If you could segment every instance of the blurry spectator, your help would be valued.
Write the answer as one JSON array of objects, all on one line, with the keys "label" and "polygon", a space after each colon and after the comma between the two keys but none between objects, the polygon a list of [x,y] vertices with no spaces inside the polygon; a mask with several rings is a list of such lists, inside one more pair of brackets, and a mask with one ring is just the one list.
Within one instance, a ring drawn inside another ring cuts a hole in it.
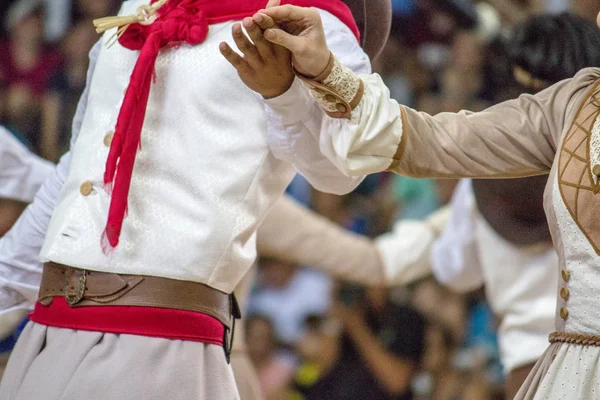
[{"label": "blurry spectator", "polygon": [[412,301],[414,306],[430,320],[439,322],[448,328],[452,333],[454,337],[461,341],[465,334],[465,322],[467,318],[466,300],[464,296],[453,292],[447,288],[438,283],[435,279],[431,278],[422,281],[417,284],[415,288]]},{"label": "blurry spectator", "polygon": [[429,113],[434,114],[444,111],[457,112],[463,109],[467,109],[475,111],[483,109],[487,105],[480,100],[485,87],[484,74],[484,67],[483,44],[474,31],[462,31],[455,36],[452,43],[450,59],[446,69],[441,72],[437,81],[434,93],[425,95],[419,98],[417,108]]},{"label": "blurry spectator", "polygon": [[274,329],[269,319],[263,316],[255,315],[248,318],[246,322],[246,339],[249,355],[256,369],[259,379],[262,392],[265,400],[279,400],[283,399],[293,376],[293,366],[289,359],[281,356],[278,347]]},{"label": "blurry spectator", "polygon": [[316,271],[300,268],[291,264],[269,259],[261,259],[259,263],[259,278],[255,289],[250,298],[248,312],[252,314],[266,315],[273,323],[278,338],[286,345],[293,345],[300,339],[304,330],[304,322],[307,316],[314,314],[323,314],[327,312],[329,305],[331,282],[330,278]]},{"label": "blurry spectator", "polygon": [[322,374],[330,369],[337,360],[339,349],[339,343],[337,334],[339,330],[337,322],[329,318],[318,315],[312,315],[306,318],[306,327],[304,336],[298,343],[296,347],[297,352],[303,363],[298,370],[297,381],[301,386],[306,387],[312,386]]},{"label": "blurry spectator", "polygon": [[76,0],[77,19],[82,20],[91,25],[92,20],[113,15],[118,11],[121,1],[117,0]]},{"label": "blurry spectator", "polygon": [[424,219],[432,212],[439,208],[440,204],[439,195],[436,189],[435,181],[430,179],[419,179],[400,176],[398,175],[393,177],[395,195],[402,206],[401,208],[400,217],[404,219]]},{"label": "blurry spectator", "polygon": [[35,151],[40,151],[39,125],[42,96],[46,90],[51,76],[55,74],[60,64],[60,54],[44,44],[43,35],[43,0],[19,0],[9,9],[6,22],[9,33],[9,40],[0,44],[0,80],[6,94],[6,105],[3,111],[3,118],[10,129],[16,130],[25,136]]},{"label": "blurry spectator", "polygon": [[396,38],[391,37],[384,48],[381,55],[373,64],[373,71],[379,73],[386,83],[390,90],[390,96],[401,104],[410,106],[414,105],[413,94],[414,89],[410,80],[404,73],[405,68],[401,68],[400,63],[406,63],[400,42]]},{"label": "blurry spectator", "polygon": [[383,288],[362,289],[355,286],[342,285],[336,296],[336,303],[333,309],[333,315],[341,323],[343,330],[339,345],[339,352],[336,363],[318,379],[314,385],[298,389],[304,399],[326,399],[330,400],[343,399],[371,400],[396,399],[412,399],[411,382],[419,367],[424,350],[425,319],[413,309],[407,306],[399,306],[391,303],[387,289]]},{"label": "blurry spectator", "polygon": [[45,0],[45,8],[46,12],[45,25],[45,38],[50,42],[54,42],[60,40],[67,31],[70,25],[71,15],[72,0]]},{"label": "blurry spectator", "polygon": [[47,159],[56,162],[60,156],[68,150],[71,133],[71,126],[76,110],[79,98],[85,87],[88,62],[88,54],[89,50],[97,39],[97,35],[87,23],[81,22],[73,27],[64,41],[63,50],[65,58],[62,68],[52,77],[48,94],[44,97],[43,106],[43,118],[41,155]]},{"label": "blurry spectator", "polygon": [[460,394],[461,388],[461,379],[457,370],[453,368],[453,359],[458,346],[457,339],[447,327],[438,322],[433,322],[428,326],[426,334],[426,351],[423,360],[423,371],[414,381],[413,386],[417,399],[452,400]]},{"label": "blurry spectator", "polygon": [[571,0],[570,3],[572,12],[585,18],[591,21],[595,21],[598,14],[598,10],[600,9],[600,0]]},{"label": "blurry spectator", "polygon": [[6,129],[0,126],[0,238],[11,228],[18,218],[28,202],[31,202],[41,185],[54,169],[52,164],[30,153],[25,146],[21,143]]}]

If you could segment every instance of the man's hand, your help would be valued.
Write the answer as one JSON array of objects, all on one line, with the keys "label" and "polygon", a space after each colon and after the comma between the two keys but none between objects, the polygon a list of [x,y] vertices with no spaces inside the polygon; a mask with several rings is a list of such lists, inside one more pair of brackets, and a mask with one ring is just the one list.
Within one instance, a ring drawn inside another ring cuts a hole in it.
[{"label": "man's hand", "polygon": [[[246,86],[266,98],[276,97],[286,92],[292,85],[294,78],[294,74],[291,62],[291,55],[288,50],[280,46],[275,45],[264,38],[262,28],[251,18],[245,18],[241,24],[237,23],[232,27],[232,35],[239,50],[243,53],[243,57],[238,54],[225,42],[220,44],[220,50],[223,56],[231,63]],[[251,42],[242,30],[242,24],[250,36]],[[270,26],[274,26],[273,22]]]},{"label": "man's hand", "polygon": [[[260,24],[266,30],[264,36],[268,41],[286,48],[292,52],[294,68],[302,74],[311,77],[318,76],[327,68],[330,56],[321,19],[318,10],[311,8],[305,8],[288,5],[279,6],[279,0],[270,0],[266,9],[260,11],[253,17],[254,21]],[[281,27],[272,27],[264,26],[263,21],[272,19],[276,21]]]}]

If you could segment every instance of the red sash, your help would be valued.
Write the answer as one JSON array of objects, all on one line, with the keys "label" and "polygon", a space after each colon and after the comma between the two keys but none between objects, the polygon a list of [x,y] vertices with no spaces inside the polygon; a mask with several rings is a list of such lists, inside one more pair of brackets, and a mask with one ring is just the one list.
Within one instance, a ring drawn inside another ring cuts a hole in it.
[{"label": "red sash", "polygon": [[208,315],[190,311],[148,307],[110,306],[96,306],[71,308],[63,297],[55,297],[49,306],[45,306],[38,302],[29,317],[34,322],[48,326],[69,329],[119,334],[128,334],[177,340],[194,341],[223,346],[225,329],[223,324],[216,319]]},{"label": "red sash", "polygon": [[[119,39],[121,46],[141,52],[134,68],[118,118],[105,169],[104,182],[112,195],[106,227],[102,239],[102,248],[105,253],[118,245],[123,221],[125,217],[129,192],[136,155],[141,143],[141,134],[154,71],[154,65],[161,48],[171,44],[185,42],[191,45],[201,44],[206,38],[210,24],[242,19],[255,13],[266,6],[266,0],[169,0],[158,12],[158,18],[151,25],[132,24]],[[341,0],[283,0],[282,4],[292,4],[300,6],[320,8],[333,14],[349,27],[359,40],[359,32],[350,10]]]}]

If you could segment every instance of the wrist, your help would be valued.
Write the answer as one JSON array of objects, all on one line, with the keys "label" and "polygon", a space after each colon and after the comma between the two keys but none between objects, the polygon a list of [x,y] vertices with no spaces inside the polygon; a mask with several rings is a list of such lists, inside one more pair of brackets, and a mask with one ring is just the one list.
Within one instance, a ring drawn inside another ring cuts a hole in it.
[{"label": "wrist", "polygon": [[261,94],[264,99],[267,100],[279,97],[289,91],[294,81],[295,77],[293,74],[292,74],[289,80],[285,84],[278,88],[272,90],[268,90],[262,93]]},{"label": "wrist", "polygon": [[361,79],[348,68],[344,66],[330,53],[330,57],[327,65],[323,71],[318,75],[312,78],[306,76],[300,73],[296,70],[297,75],[301,79],[311,88],[314,96],[329,116],[335,118],[343,118],[350,119],[352,110],[358,105],[364,93],[364,85]]},{"label": "wrist", "polygon": [[335,58],[331,52],[332,51],[327,50],[326,52],[320,52],[321,55],[314,58],[320,60],[315,62],[315,65],[313,73],[303,74],[308,78],[316,81],[321,82],[330,75],[333,68],[335,64]]}]

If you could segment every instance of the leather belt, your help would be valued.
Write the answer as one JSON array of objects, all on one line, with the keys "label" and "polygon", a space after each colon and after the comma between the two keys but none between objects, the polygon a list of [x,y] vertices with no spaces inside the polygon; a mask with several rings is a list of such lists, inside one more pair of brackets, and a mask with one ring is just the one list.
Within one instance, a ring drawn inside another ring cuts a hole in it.
[{"label": "leather belt", "polygon": [[240,310],[234,295],[222,292],[201,283],[149,276],[132,275],[98,272],[86,270],[55,263],[46,263],[44,265],[38,301],[43,305],[50,306],[54,297],[64,297],[71,307],[106,306],[134,306],[164,308],[197,312],[212,316],[225,326],[226,337],[224,341],[225,352],[228,359],[231,351],[235,323],[235,319],[241,318]]}]

